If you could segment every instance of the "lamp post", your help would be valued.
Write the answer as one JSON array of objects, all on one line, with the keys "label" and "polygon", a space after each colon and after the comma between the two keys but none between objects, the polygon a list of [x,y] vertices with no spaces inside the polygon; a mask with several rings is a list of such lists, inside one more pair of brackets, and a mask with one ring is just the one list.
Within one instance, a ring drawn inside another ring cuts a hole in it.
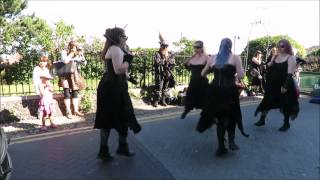
[{"label": "lamp post", "polygon": [[233,45],[234,43],[234,48],[233,52],[235,55],[236,44],[236,40],[239,40],[241,38],[237,35],[235,35],[234,37],[234,41]]}]

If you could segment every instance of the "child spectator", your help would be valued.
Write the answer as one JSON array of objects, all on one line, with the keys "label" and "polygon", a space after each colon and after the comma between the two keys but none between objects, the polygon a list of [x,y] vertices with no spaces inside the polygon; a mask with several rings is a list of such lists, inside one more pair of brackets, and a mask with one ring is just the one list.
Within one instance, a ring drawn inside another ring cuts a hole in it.
[{"label": "child spectator", "polygon": [[39,86],[41,83],[40,74],[45,73],[49,73],[49,71],[47,67],[48,63],[48,53],[46,52],[41,52],[40,55],[40,61],[38,65],[38,66],[35,67],[33,71],[33,77],[32,77],[35,89],[36,94],[40,95]]},{"label": "child spectator", "polygon": [[48,117],[50,121],[50,126],[51,128],[55,128],[57,127],[53,122],[53,117],[52,119],[53,111],[53,88],[50,82],[50,79],[52,79],[52,76],[49,74],[51,73],[42,73],[41,75],[40,73],[41,84],[40,82],[39,88],[41,99],[40,98],[38,113],[39,111],[39,119],[43,120],[42,121],[42,123],[41,130],[46,131],[47,129],[47,127],[45,125],[45,119]]}]

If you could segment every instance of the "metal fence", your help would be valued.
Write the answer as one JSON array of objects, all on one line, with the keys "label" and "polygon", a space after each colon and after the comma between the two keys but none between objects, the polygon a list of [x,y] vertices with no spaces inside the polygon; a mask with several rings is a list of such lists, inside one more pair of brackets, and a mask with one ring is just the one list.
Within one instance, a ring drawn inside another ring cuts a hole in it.
[{"label": "metal fence", "polygon": [[[129,87],[138,88],[145,86],[149,86],[154,84],[153,57],[154,52],[149,52],[142,55],[136,56],[133,61],[131,68],[131,74],[135,77],[139,84],[135,85],[129,83]],[[87,86],[86,90],[96,90],[97,87],[104,70],[102,61],[98,59],[100,59],[98,54],[92,54],[88,53],[84,56],[86,56],[87,64],[81,67],[81,73],[85,80]],[[15,82],[11,84],[6,83],[2,76],[0,71],[0,96],[10,96],[31,95],[35,94],[35,88],[32,81],[32,73],[33,69],[30,69],[28,76],[28,80],[20,83]],[[186,54],[186,55],[175,55],[176,64],[174,72],[175,79],[177,84],[188,84],[190,79],[190,72],[185,69],[183,62],[191,56]],[[305,91],[309,91],[316,82],[319,81],[320,73],[301,73],[301,86]],[[54,79],[50,82],[54,85],[54,93],[62,92],[62,88],[58,86],[58,77],[54,75]],[[54,74],[53,68],[49,68],[52,74]],[[241,57],[244,63],[246,57]],[[52,67],[52,63],[50,63],[48,67]],[[209,78],[210,80],[213,78],[210,74]]]},{"label": "metal fence", "polygon": [[[131,74],[135,77],[139,84],[135,85],[129,83],[129,86],[135,88],[139,88],[143,86],[149,86],[154,84],[153,58],[151,54],[147,55],[141,55],[134,58],[132,65]],[[87,86],[86,90],[96,90],[97,87],[104,70],[103,63],[99,58],[98,54],[92,54],[88,53],[86,56],[87,64],[81,67],[80,73],[84,78]],[[35,95],[35,89],[34,85],[32,81],[32,73],[33,69],[30,69],[28,77],[30,78],[26,81],[20,83],[14,82],[10,84],[6,83],[0,74],[0,96],[10,96],[31,95]],[[178,84],[188,84],[190,76],[190,72],[185,69],[183,65],[183,61],[190,56],[186,55],[177,55],[175,59],[177,64],[174,73],[175,79]],[[51,82],[54,88],[54,93],[62,92],[63,89],[58,85],[59,78],[55,74],[54,69],[49,67],[53,67],[53,63],[52,62],[48,65],[51,72],[54,76],[54,78]]]}]

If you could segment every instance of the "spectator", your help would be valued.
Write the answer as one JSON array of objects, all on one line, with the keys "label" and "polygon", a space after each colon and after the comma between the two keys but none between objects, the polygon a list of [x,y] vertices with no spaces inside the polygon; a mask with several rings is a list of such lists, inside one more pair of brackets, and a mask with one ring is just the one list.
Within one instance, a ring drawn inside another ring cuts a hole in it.
[{"label": "spectator", "polygon": [[48,65],[48,53],[46,52],[41,52],[40,54],[39,63],[33,70],[33,72],[32,77],[35,90],[35,93],[38,95],[40,95],[39,84],[40,86],[41,82],[40,75],[42,74],[49,73],[49,71],[47,67]]},{"label": "spectator", "polygon": [[79,47],[75,39],[71,39],[71,40],[68,44],[67,49],[62,51],[61,54],[61,59],[65,64],[72,63],[76,63],[77,68],[74,72],[70,73],[60,76],[59,81],[59,86],[63,88],[65,100],[64,101],[66,108],[66,117],[71,120],[71,103],[70,98],[72,101],[74,111],[74,115],[80,116],[84,116],[83,115],[79,110],[79,100],[78,95],[80,90],[85,88],[85,84],[84,80],[80,74],[78,66],[82,64],[86,64],[86,63],[83,50]]},{"label": "spectator", "polygon": [[49,118],[50,122],[50,126],[51,128],[55,128],[57,127],[53,122],[53,111],[54,113],[53,104],[53,88],[50,82],[50,79],[52,79],[52,77],[49,72],[42,72],[40,75],[41,82],[40,82],[39,86],[39,90],[41,98],[39,104],[39,108],[38,113],[39,111],[39,117],[42,121],[42,123],[41,130],[46,131],[47,129],[45,122],[46,118]]}]

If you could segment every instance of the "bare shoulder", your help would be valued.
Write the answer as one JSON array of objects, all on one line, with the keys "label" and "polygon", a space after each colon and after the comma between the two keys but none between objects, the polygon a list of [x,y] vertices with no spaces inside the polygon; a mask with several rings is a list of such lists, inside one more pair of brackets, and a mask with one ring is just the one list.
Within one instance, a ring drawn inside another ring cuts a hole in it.
[{"label": "bare shoulder", "polygon": [[232,54],[231,56],[232,56],[230,60],[231,60],[231,64],[236,64],[241,61],[241,59],[239,55]]}]

